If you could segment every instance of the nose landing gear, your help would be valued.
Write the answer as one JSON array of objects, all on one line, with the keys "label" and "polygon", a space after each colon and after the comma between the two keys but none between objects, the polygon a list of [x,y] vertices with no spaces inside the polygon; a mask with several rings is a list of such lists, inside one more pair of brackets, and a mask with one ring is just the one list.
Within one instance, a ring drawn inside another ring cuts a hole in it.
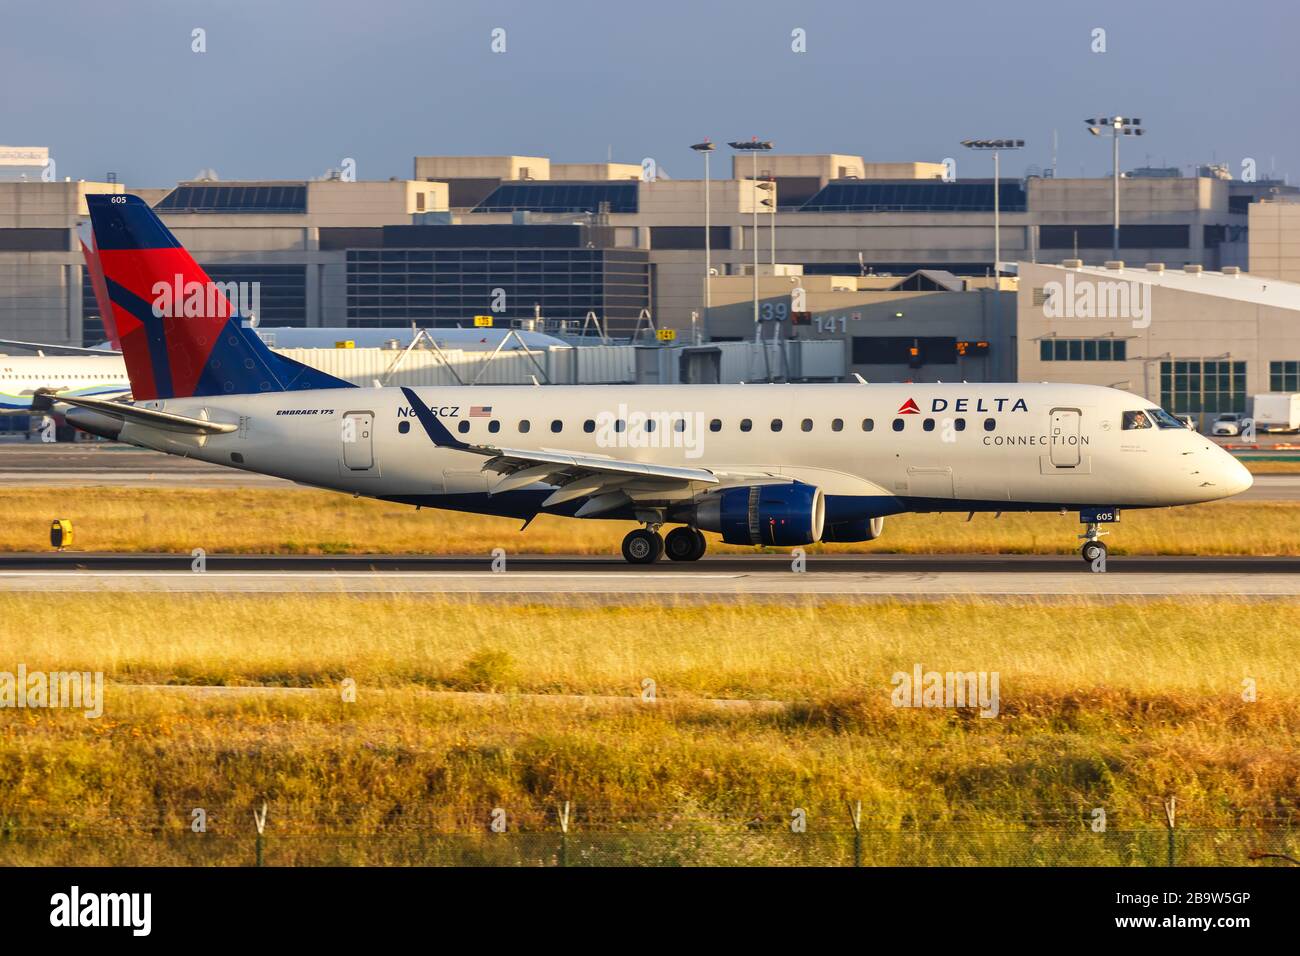
[{"label": "nose landing gear", "polygon": [[1093,566],[1101,559],[1103,568],[1108,551],[1107,546],[1099,539],[1108,532],[1100,531],[1100,525],[1104,523],[1112,523],[1119,520],[1119,510],[1114,508],[1093,508],[1080,511],[1080,522],[1086,526],[1086,532],[1077,536],[1085,541],[1079,551],[1084,561]]},{"label": "nose landing gear", "polygon": [[1096,524],[1090,524],[1088,534],[1078,536],[1087,539],[1080,550],[1081,555],[1084,561],[1091,565],[1096,563],[1099,558],[1104,559],[1108,552],[1107,546],[1095,537],[1089,537],[1089,535],[1100,535],[1104,533],[1096,530]]}]

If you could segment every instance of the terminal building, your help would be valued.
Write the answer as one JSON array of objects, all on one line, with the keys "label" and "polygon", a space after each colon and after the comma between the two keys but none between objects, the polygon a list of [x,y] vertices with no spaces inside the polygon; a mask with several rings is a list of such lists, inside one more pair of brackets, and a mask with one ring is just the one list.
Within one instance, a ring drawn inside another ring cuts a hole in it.
[{"label": "terminal building", "polygon": [[[258,283],[261,324],[342,327],[466,324],[475,315],[491,315],[497,324],[570,334],[593,324],[615,339],[648,329],[672,330],[681,345],[754,338],[842,341],[847,371],[873,381],[1042,378],[1040,338],[1050,332],[1026,313],[1025,296],[1048,280],[1026,277],[1037,266],[1070,261],[1089,271],[1111,260],[1111,179],[950,177],[951,166],[938,162],[874,163],[850,154],[733,154],[730,170],[716,160],[706,186],[702,159],[684,149],[671,163],[560,163],[529,156],[415,157],[410,179],[351,182],[342,178],[266,182],[191,181],[160,189],[138,189],[216,280]],[[1285,183],[1232,181],[1213,168],[1185,177],[1176,170],[1140,170],[1120,180],[1120,257],[1132,264],[1164,263],[1168,277],[1200,266],[1204,289],[1217,288],[1213,276],[1268,276],[1282,286],[1300,281],[1300,204]],[[126,191],[124,184],[33,180],[28,168],[20,179],[0,182],[0,338],[92,345],[105,338],[76,240],[88,192]],[[999,205],[1002,277],[993,279],[995,194]],[[668,178],[666,168],[695,167],[690,179]],[[1131,364],[1111,381],[1135,380]],[[30,165],[36,151],[11,148]],[[965,173],[976,158],[960,158]]]},{"label": "terminal building", "polygon": [[1197,265],[1172,268],[1158,262],[1135,266],[1119,261],[1089,267],[1075,259],[1056,265],[1021,263],[1017,298],[1018,376],[1021,381],[1073,382],[1118,387],[1143,395],[1173,413],[1190,415],[1205,427],[1221,412],[1248,413],[1250,396],[1267,391],[1300,391],[1300,284],[1244,272],[1234,266],[1211,272]]}]

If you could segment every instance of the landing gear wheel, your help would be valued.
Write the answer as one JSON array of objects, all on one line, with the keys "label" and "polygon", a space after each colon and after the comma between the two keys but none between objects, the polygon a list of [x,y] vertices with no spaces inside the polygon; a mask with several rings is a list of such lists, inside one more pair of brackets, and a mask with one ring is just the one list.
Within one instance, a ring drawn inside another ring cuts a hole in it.
[{"label": "landing gear wheel", "polygon": [[1085,562],[1089,564],[1093,564],[1100,558],[1104,559],[1107,554],[1107,547],[1102,541],[1087,541],[1081,548],[1081,555]]},{"label": "landing gear wheel", "polygon": [[695,529],[687,527],[679,527],[670,532],[665,538],[664,547],[665,553],[670,560],[679,561],[694,561],[702,557],[705,552],[707,544],[702,533]]},{"label": "landing gear wheel", "polygon": [[629,563],[638,564],[649,564],[658,560],[664,551],[664,540],[658,533],[643,529],[637,529],[625,536],[622,545],[622,552],[624,557]]}]

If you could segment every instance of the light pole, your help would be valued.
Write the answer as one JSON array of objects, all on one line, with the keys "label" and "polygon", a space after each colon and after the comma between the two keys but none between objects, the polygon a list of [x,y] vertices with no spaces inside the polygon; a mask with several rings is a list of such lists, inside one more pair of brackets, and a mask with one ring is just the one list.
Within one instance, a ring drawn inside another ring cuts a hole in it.
[{"label": "light pole", "polygon": [[1119,174],[1119,136],[1135,135],[1140,136],[1145,134],[1139,118],[1116,116],[1114,117],[1091,118],[1084,121],[1089,131],[1094,136],[1103,136],[1103,130],[1108,130],[1113,142],[1113,217],[1112,258],[1118,261],[1120,247]]},{"label": "light pole", "polygon": [[[756,197],[753,206],[753,319],[757,338],[760,332],[758,287],[758,221],[757,217],[759,202]],[[773,150],[771,141],[759,141],[755,136],[749,141],[736,141],[728,143],[730,147],[739,151],[750,151],[753,158],[753,171],[752,178],[758,189],[757,164],[757,153]],[[762,200],[766,204],[771,205],[770,200]]]},{"label": "light pole", "polygon": [[992,151],[994,164],[993,202],[994,222],[994,273],[995,281],[1000,275],[1000,151],[1005,150],[1023,149],[1024,141],[1020,139],[1000,139],[980,140],[968,139],[960,142],[964,147],[979,150]]},{"label": "light pole", "polygon": [[709,334],[710,325],[711,289],[711,243],[710,210],[710,182],[709,161],[711,152],[715,149],[715,145],[707,138],[703,142],[692,145],[691,149],[702,154],[704,161],[704,201],[705,223],[704,239],[705,245],[704,304],[704,319],[705,335]]},{"label": "light pole", "polygon": [[774,180],[766,180],[758,187],[772,194],[770,200],[772,207],[770,225],[771,255],[771,264],[773,268],[773,275],[775,275],[775,267],[776,263],[775,248],[776,204],[776,194],[775,196],[776,185]]}]

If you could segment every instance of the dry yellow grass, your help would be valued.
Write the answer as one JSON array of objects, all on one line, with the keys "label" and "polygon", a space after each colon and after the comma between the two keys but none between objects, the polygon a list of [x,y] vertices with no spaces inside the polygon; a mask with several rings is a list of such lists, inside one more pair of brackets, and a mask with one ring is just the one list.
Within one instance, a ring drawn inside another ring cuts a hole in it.
[{"label": "dry yellow grass", "polygon": [[1252,474],[1300,474],[1300,461],[1276,461],[1244,459],[1243,463]]},{"label": "dry yellow grass", "polygon": [[[580,832],[605,829],[678,837],[652,845],[639,838],[604,849],[617,861],[845,862],[845,800],[862,799],[872,827],[895,835],[868,853],[868,862],[1160,862],[1163,839],[1087,840],[1086,813],[1104,805],[1113,830],[1158,827],[1160,798],[1173,791],[1188,826],[1254,828],[1188,851],[1194,860],[1238,862],[1258,842],[1294,851],[1278,821],[1293,818],[1300,779],[1300,662],[1294,652],[1295,606],[1169,602],[1105,608],[952,604],[883,606],[487,607],[413,596],[110,595],[0,596],[0,669],[102,669],[110,683],[101,720],[63,711],[0,711],[0,862],[248,863],[252,856],[249,810],[265,799],[272,806],[272,862],[367,862],[554,858],[554,846],[425,844],[428,833],[484,833],[491,808],[506,807],[513,828],[554,830],[555,807],[572,800]],[[999,671],[1001,713],[983,720],[968,711],[896,709],[890,705],[891,674],[920,662],[925,668]],[[157,683],[318,688],[316,693],[194,695],[189,689],[128,686]],[[833,844],[797,851],[787,840],[792,807],[807,809],[813,834],[840,831]],[[701,699],[718,696],[785,701],[786,707],[719,709]],[[192,807],[208,808],[213,839],[199,843],[187,830]],[[357,681],[356,703],[345,702],[338,690],[347,677]],[[963,833],[1013,833],[993,847]],[[624,706],[562,695],[614,695],[629,699]],[[657,685],[657,703],[637,700],[646,677]],[[1241,699],[1246,677],[1257,681],[1258,701]],[[719,835],[716,843],[687,835],[701,830]],[[495,689],[488,697],[453,692]]]},{"label": "dry yellow grass", "polygon": [[1248,675],[1274,696],[1300,694],[1300,608],[1290,603],[1247,604],[1216,600],[1184,600],[1105,607],[953,602],[864,606],[832,603],[601,606],[595,604],[490,606],[421,595],[61,595],[58,601],[9,593],[0,596],[0,660],[25,661],[32,669],[101,671],[117,682],[334,687],[347,676],[370,688],[416,686],[438,689],[499,689],[540,693],[636,695],[644,678],[652,678],[665,698],[736,697],[812,700],[888,687],[890,674],[919,662],[937,669],[1001,671],[1005,693],[1015,687],[1115,688],[1134,693],[1234,694]]},{"label": "dry yellow grass", "polygon": [[[616,554],[630,523],[539,517],[524,533],[516,520],[408,507],[311,490],[93,488],[89,489],[0,489],[0,551],[27,551],[47,548],[49,522],[56,517],[73,519],[77,549],[92,551],[150,551],[188,553],[197,546],[211,552],[250,552],[292,554],[343,553],[489,554],[497,546],[511,553]],[[1127,512],[1108,540],[1113,553],[1300,555],[1300,503],[1228,502],[1188,507]],[[903,515],[887,519],[885,535],[877,543],[813,545],[812,552],[940,553],[1064,553],[1076,550],[1077,515],[1009,513],[1002,516],[978,515],[970,522],[955,514]],[[712,553],[743,553],[755,549],[727,546],[709,534]]]}]

